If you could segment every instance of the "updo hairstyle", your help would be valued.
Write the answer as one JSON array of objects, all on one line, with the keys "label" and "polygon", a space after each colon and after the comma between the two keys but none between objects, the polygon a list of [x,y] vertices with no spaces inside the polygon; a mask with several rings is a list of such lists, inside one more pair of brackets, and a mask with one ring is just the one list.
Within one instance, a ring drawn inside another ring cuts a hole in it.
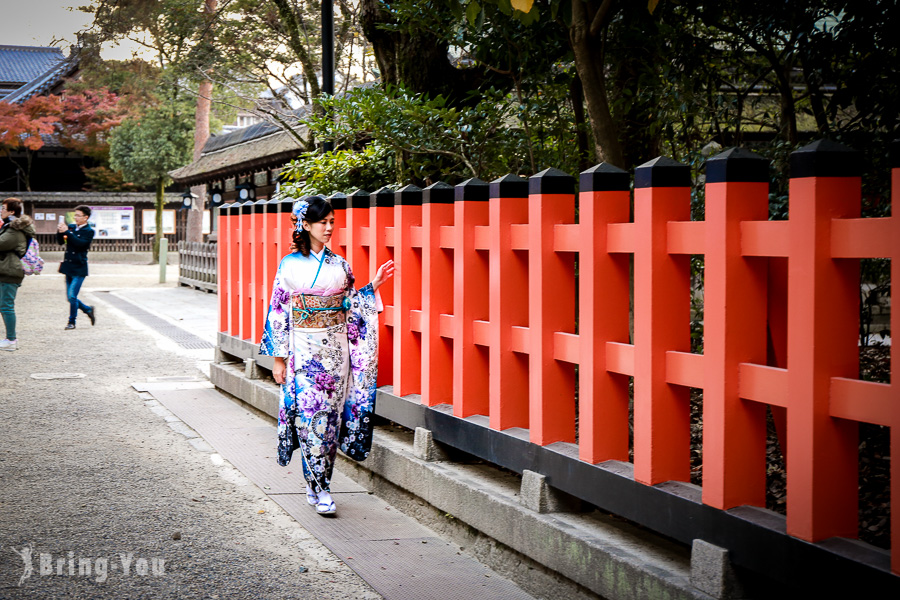
[{"label": "updo hairstyle", "polygon": [[[309,203],[306,213],[302,220],[310,223],[314,223],[322,220],[332,213],[334,209],[330,203],[323,196],[310,196],[302,199]],[[298,220],[297,227],[293,234],[293,241],[298,250],[304,256],[309,256],[311,245],[310,237],[308,232],[302,228],[302,222]]]}]

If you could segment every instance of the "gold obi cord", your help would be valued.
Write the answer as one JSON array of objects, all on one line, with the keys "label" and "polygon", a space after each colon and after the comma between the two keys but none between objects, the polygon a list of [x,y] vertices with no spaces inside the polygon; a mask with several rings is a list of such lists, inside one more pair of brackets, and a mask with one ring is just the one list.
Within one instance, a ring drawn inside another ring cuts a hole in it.
[{"label": "gold obi cord", "polygon": [[345,310],[343,304],[344,294],[329,296],[321,296],[298,294],[291,297],[292,308],[292,324],[294,328],[325,328],[344,323],[346,319]]}]

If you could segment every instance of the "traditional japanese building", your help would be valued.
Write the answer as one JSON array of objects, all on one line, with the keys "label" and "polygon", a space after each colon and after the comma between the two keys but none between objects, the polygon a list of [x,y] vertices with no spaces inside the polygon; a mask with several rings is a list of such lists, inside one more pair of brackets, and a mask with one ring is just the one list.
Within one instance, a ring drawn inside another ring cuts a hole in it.
[{"label": "traditional japanese building", "polygon": [[295,136],[276,125],[267,122],[263,122],[222,135],[210,137],[204,146],[200,158],[192,163],[169,173],[176,184],[183,186],[206,185],[211,207],[237,200],[270,198],[277,188],[277,177],[285,163],[298,156],[303,150]]},{"label": "traditional japanese building", "polygon": [[[93,251],[149,251],[155,231],[155,195],[151,193],[130,193],[86,191],[87,179],[82,168],[93,166],[93,160],[61,145],[55,135],[42,135],[44,145],[36,151],[14,150],[0,156],[0,196],[22,198],[26,214],[33,216],[42,250],[58,250],[55,234],[58,217],[67,218],[77,205],[84,204],[93,208],[91,221],[97,231],[97,237],[92,247]],[[80,50],[74,46],[66,56],[60,48],[0,45],[0,102],[20,104],[35,96],[63,94],[66,81],[79,78]],[[181,207],[181,195],[168,193],[163,225],[164,232],[172,244],[183,238],[185,215],[177,210]],[[26,191],[23,168],[27,164],[29,169],[30,191]]]}]

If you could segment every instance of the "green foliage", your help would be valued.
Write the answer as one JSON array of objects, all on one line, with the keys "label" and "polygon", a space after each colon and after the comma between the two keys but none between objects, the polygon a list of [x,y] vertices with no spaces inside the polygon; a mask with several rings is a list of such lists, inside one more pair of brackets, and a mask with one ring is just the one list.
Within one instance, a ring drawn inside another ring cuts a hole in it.
[{"label": "green foliage", "polygon": [[296,198],[312,194],[330,195],[336,192],[349,192],[357,189],[374,190],[386,184],[397,183],[390,178],[394,168],[393,153],[379,143],[374,142],[357,151],[346,149],[328,152],[309,152],[290,162],[281,173],[280,195]]},{"label": "green foliage", "polygon": [[130,118],[113,130],[110,139],[110,163],[112,168],[122,173],[127,180],[141,186],[151,186],[162,180],[167,180],[168,172],[184,165],[190,161],[193,142],[192,135],[193,122],[183,115],[166,110],[154,109],[139,117]]},{"label": "green foliage", "polygon": [[322,99],[319,103],[324,114],[310,116],[306,122],[319,139],[333,141],[336,148],[350,150],[371,140],[394,152],[397,157],[394,174],[384,173],[385,180],[407,181],[428,184],[441,179],[452,182],[471,177],[491,178],[509,172],[518,172],[522,165],[523,133],[515,128],[515,105],[499,91],[489,89],[471,106],[456,107],[448,105],[445,97],[429,98],[390,87],[385,90],[373,87],[356,89],[343,96]]}]

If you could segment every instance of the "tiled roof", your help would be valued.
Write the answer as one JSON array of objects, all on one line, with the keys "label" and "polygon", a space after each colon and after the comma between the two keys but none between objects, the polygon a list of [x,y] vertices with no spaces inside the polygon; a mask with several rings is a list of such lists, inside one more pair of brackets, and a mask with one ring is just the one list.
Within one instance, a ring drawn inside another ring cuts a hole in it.
[{"label": "tiled roof", "polygon": [[2,101],[10,103],[21,103],[34,96],[45,94],[64,79],[73,75],[79,69],[79,52],[76,50],[66,59],[54,64],[44,72],[3,98]]},{"label": "tiled roof", "polygon": [[[252,140],[261,138],[282,130],[279,125],[269,122],[264,121],[244,128],[235,130],[223,135],[211,136],[204,145],[202,150],[202,154],[210,153],[227,147],[241,144]],[[286,120],[297,122],[306,116],[310,109],[310,105],[305,105],[292,111]]]},{"label": "tiled roof", "polygon": [[[77,191],[55,192],[30,192],[23,191],[13,193],[8,191],[6,195],[14,195],[21,200],[43,205],[57,205],[61,203],[71,203],[93,205],[109,204],[120,205],[155,203],[155,192],[95,192]],[[165,193],[165,204],[182,203],[181,194],[172,193]]]},{"label": "tiled roof", "polygon": [[[300,154],[302,149],[294,136],[272,125],[273,129],[265,135],[234,145],[229,145],[214,151],[207,151],[208,144],[204,148],[204,152],[198,160],[186,166],[168,173],[176,183],[191,185],[205,182],[220,177],[226,177],[244,171],[281,165]],[[300,133],[305,133],[305,126]]]},{"label": "tiled roof", "polygon": [[[251,126],[233,131],[223,135],[211,136],[204,145],[200,158],[192,163],[168,173],[179,184],[194,185],[243,172],[282,165],[289,160],[297,157],[303,150],[295,137],[276,124],[264,121]],[[311,105],[304,105],[292,111],[285,119],[292,124],[299,135],[304,136],[308,135],[308,128],[302,122],[312,108]],[[367,88],[378,84],[374,83],[363,84]]]},{"label": "tiled roof", "polygon": [[65,60],[65,57],[60,49],[55,47],[37,47],[0,45],[0,82],[5,82],[25,84],[44,74],[50,69]]}]

